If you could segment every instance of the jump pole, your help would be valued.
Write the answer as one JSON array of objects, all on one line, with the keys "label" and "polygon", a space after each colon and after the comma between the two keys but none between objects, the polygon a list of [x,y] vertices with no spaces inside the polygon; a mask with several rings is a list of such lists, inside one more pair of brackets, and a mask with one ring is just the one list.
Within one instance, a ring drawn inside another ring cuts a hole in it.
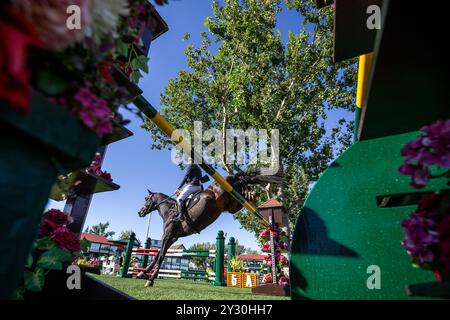
[{"label": "jump pole", "polygon": [[190,142],[185,140],[180,137],[178,141],[174,141],[172,135],[175,129],[142,95],[133,100],[133,102],[154,124],[176,144],[181,144],[184,151],[188,154],[194,154],[194,158],[201,159],[201,164],[198,165],[209,175],[225,190],[237,201],[250,212],[258,217],[266,227],[271,227],[270,223],[261,215],[257,208],[250,203],[227,182],[216,170],[205,162],[202,156],[192,149]]}]

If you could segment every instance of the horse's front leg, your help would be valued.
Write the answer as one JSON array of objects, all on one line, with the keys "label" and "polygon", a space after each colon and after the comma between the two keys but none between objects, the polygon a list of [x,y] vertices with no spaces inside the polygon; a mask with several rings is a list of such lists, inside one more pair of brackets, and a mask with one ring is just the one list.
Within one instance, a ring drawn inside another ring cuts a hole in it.
[{"label": "horse's front leg", "polygon": [[153,286],[154,280],[157,278],[160,267],[163,261],[168,250],[177,239],[178,238],[175,238],[171,235],[167,236],[164,236],[161,248],[159,251],[159,255],[157,256],[152,264],[153,266],[149,279],[145,285],[146,287]]}]

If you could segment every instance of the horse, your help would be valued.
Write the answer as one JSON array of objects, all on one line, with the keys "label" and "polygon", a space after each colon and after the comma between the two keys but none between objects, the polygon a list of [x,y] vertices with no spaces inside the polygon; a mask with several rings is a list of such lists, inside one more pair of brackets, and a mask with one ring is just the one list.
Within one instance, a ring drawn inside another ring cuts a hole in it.
[{"label": "horse", "polygon": [[[161,265],[169,248],[180,238],[188,236],[200,232],[215,221],[224,212],[228,212],[233,214],[241,210],[244,207],[216,182],[213,182],[207,189],[193,195],[187,205],[187,212],[184,220],[179,222],[174,222],[173,219],[177,211],[177,207],[176,200],[162,193],[155,193],[148,190],[148,194],[145,199],[145,203],[138,213],[139,217],[144,217],[156,209],[163,220],[163,234],[161,247],[154,259],[148,267],[136,276],[140,278],[150,274],[149,278],[145,285],[147,287],[152,286],[158,274]],[[225,180],[248,201],[254,201],[254,193],[250,190],[249,185],[273,183],[278,184],[282,184],[284,180],[280,177],[275,175],[261,175],[256,172],[250,173],[241,172],[237,174],[226,176]]]}]

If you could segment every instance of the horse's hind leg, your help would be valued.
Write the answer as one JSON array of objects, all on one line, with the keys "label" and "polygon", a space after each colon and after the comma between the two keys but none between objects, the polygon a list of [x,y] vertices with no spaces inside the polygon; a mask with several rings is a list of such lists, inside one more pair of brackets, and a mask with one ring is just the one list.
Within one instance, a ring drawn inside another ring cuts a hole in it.
[{"label": "horse's hind leg", "polygon": [[146,275],[152,271],[160,254],[160,251],[158,251],[151,263],[146,267],[144,271],[139,272],[136,277],[139,278],[144,278],[145,276]]},{"label": "horse's hind leg", "polygon": [[152,263],[152,272],[149,278],[149,279],[145,285],[146,287],[154,285],[153,284],[154,280],[157,276],[161,265],[169,248],[173,245],[172,244],[176,242],[178,238],[172,236],[171,234],[167,235],[165,234],[162,241],[162,245],[160,251],[159,249],[159,254]]}]

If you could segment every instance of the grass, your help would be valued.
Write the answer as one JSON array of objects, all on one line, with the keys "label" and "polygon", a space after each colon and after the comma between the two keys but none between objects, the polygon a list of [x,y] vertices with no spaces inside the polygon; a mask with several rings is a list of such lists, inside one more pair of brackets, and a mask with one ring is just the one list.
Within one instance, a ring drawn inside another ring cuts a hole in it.
[{"label": "grass", "polygon": [[152,287],[144,288],[145,280],[102,275],[92,275],[101,281],[140,300],[289,300],[289,297],[284,297],[257,295],[252,294],[250,289],[245,289],[221,287],[216,287],[204,282],[187,280],[167,279],[157,279]]}]

